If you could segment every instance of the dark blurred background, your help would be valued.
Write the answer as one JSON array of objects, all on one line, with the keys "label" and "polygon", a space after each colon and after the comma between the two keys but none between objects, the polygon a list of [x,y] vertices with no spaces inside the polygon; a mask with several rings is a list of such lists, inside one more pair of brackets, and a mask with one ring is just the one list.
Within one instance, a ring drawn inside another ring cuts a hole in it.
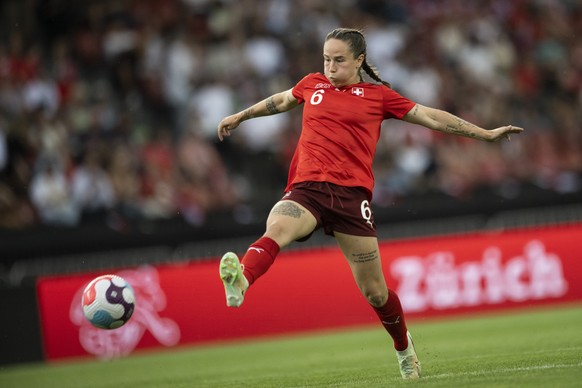
[{"label": "dark blurred background", "polygon": [[[269,208],[282,196],[288,164],[300,131],[301,110],[245,122],[233,137],[220,144],[215,137],[219,119],[293,85],[309,72],[322,71],[322,43],[327,32],[339,26],[363,28],[368,40],[368,60],[396,90],[418,103],[444,109],[488,129],[511,123],[527,129],[509,142],[492,144],[438,133],[394,120],[385,122],[376,160],[375,216],[382,239],[441,233],[452,233],[582,219],[582,6],[579,1],[349,0],[326,1],[310,0],[4,0],[0,2],[0,285],[15,286],[35,275],[211,256],[227,249],[241,249],[260,235]],[[308,243],[314,245],[334,242],[321,236]]]}]

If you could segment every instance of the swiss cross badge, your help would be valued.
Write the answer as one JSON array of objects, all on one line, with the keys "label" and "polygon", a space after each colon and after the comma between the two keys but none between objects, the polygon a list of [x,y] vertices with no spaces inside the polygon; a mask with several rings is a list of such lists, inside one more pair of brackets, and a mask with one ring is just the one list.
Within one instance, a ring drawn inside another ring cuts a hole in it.
[{"label": "swiss cross badge", "polygon": [[360,87],[353,87],[352,90],[352,94],[362,97],[364,96],[364,89]]}]

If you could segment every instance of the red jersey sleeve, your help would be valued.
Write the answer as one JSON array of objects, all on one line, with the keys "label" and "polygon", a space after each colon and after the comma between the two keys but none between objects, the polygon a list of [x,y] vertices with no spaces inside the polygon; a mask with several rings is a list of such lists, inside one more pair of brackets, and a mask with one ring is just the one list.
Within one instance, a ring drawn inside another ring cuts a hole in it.
[{"label": "red jersey sleeve", "polygon": [[308,80],[314,73],[311,73],[307,75],[293,87],[292,91],[292,95],[297,99],[299,104],[303,103],[305,101],[304,94],[305,89],[305,85]]},{"label": "red jersey sleeve", "polygon": [[416,103],[404,97],[397,92],[390,88],[386,87],[382,87],[383,100],[384,118],[386,119],[395,118],[401,120],[416,104]]}]

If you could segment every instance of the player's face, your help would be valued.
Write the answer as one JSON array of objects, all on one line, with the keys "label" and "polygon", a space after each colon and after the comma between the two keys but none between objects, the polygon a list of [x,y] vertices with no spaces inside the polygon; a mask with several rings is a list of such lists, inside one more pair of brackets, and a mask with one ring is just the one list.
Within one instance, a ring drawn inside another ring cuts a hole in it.
[{"label": "player's face", "polygon": [[323,50],[324,64],[324,72],[326,76],[334,86],[341,87],[359,82],[359,75],[358,71],[363,61],[364,55],[355,58],[349,47],[348,43],[337,39],[329,39],[324,44]]}]

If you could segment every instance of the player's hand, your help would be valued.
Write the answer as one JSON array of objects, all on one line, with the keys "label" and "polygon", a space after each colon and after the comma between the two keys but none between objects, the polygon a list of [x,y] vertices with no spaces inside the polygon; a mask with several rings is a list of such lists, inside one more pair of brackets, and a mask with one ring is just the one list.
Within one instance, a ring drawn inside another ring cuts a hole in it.
[{"label": "player's hand", "polygon": [[222,141],[224,140],[224,137],[230,136],[230,131],[231,131],[238,127],[241,121],[238,114],[234,114],[225,118],[219,123],[217,131],[219,140]]},{"label": "player's hand", "polygon": [[517,134],[522,133],[524,129],[523,128],[511,125],[507,125],[509,126],[505,126],[494,129],[490,131],[492,135],[490,141],[497,141],[506,138],[509,142],[511,139],[511,135],[513,134]]}]

